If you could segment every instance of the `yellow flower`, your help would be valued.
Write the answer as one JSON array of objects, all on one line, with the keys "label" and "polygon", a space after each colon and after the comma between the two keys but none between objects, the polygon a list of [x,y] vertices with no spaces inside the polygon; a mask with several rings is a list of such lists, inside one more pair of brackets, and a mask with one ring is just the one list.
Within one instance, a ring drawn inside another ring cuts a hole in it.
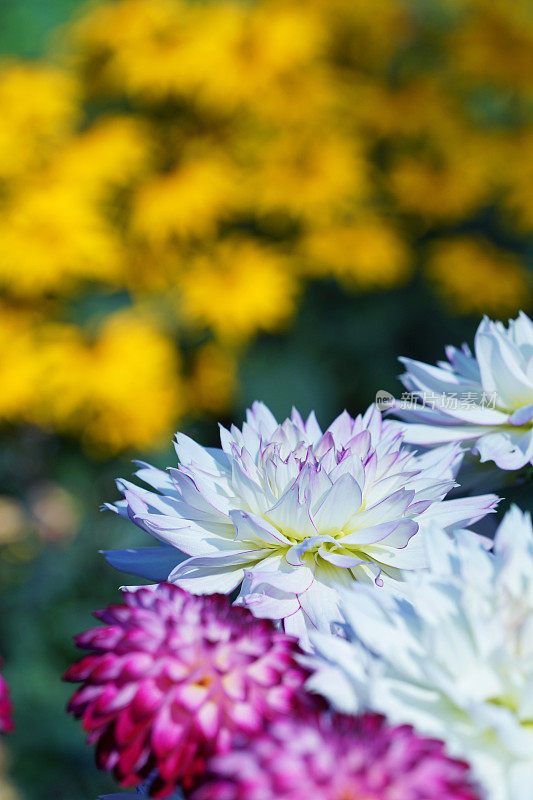
[{"label": "yellow flower", "polygon": [[81,428],[82,439],[93,448],[113,452],[129,447],[136,448],[152,447],[165,441],[177,420],[185,412],[180,389],[180,363],[174,344],[150,323],[130,312],[123,312],[107,319],[96,341],[88,350],[88,372],[86,377],[84,403],[75,421]]},{"label": "yellow flower", "polygon": [[180,362],[172,341],[157,330],[155,326],[132,311],[124,311],[108,317],[92,341],[88,340],[79,329],[69,325],[49,324],[37,329],[34,334],[34,344],[41,369],[38,394],[34,392],[34,403],[28,414],[29,418],[40,424],[78,435],[90,450],[106,454],[126,448],[147,448],[165,440],[184,408],[180,386]]},{"label": "yellow flower", "polygon": [[147,448],[166,440],[176,421],[185,409],[181,382],[179,357],[171,340],[133,312],[118,313],[107,319],[92,342],[87,340],[81,330],[71,325],[47,322],[36,316],[28,317],[18,312],[1,311],[0,316],[0,339],[3,355],[0,365],[0,379],[3,388],[0,398],[0,418],[11,421],[29,420],[37,424],[79,436],[90,450],[106,455],[126,448]]},{"label": "yellow flower", "polygon": [[254,100],[275,81],[282,82],[310,62],[322,37],[319,17],[303,3],[289,3],[277,0],[266,0],[258,6],[249,6],[229,0],[199,4],[190,4],[172,0],[121,0],[98,6],[73,27],[72,38],[92,83],[121,88],[128,93],[152,100],[170,95],[194,95],[201,101],[227,110],[240,102]]},{"label": "yellow flower", "polygon": [[391,225],[377,218],[368,217],[346,224],[339,224],[320,230],[312,230],[304,240],[302,248],[307,257],[305,270],[311,275],[332,275],[350,287],[369,289],[385,288],[397,285],[407,280],[410,275],[412,266],[409,250],[405,242]]},{"label": "yellow flower", "polygon": [[84,331],[76,326],[53,321],[49,321],[35,330],[35,341],[40,352],[43,378],[41,384],[41,394],[39,402],[35,404],[32,410],[33,419],[43,425],[78,435],[84,431],[85,419],[82,412],[86,397],[92,391],[91,380],[93,371],[89,349]]},{"label": "yellow flower", "polygon": [[11,421],[23,419],[27,413],[34,399],[40,376],[40,367],[32,333],[32,322],[28,315],[1,305],[0,310],[0,350],[2,354],[0,361],[0,419]]},{"label": "yellow flower", "polygon": [[70,140],[61,152],[55,167],[64,181],[69,181],[75,184],[79,192],[99,200],[111,189],[122,187],[143,176],[151,157],[151,144],[147,127],[139,116],[114,115],[100,119],[89,128]]},{"label": "yellow flower", "polygon": [[188,8],[186,3],[175,0],[120,0],[95,5],[73,25],[70,31],[74,62],[86,77],[89,87],[95,91],[119,89],[127,93],[146,93],[150,96],[163,96],[175,87],[176,79],[182,72],[180,60],[184,36],[191,36],[192,32],[187,33]]},{"label": "yellow flower", "polygon": [[48,292],[67,293],[75,288],[79,280],[89,279],[115,283],[121,274],[122,254],[119,239],[97,206],[80,191],[80,187],[73,182],[56,178],[52,172],[47,172],[18,190],[0,214],[0,282],[11,294],[19,296],[35,296]]},{"label": "yellow flower", "polygon": [[492,314],[498,316],[515,313],[531,301],[531,286],[527,274],[515,255],[496,247],[484,239],[464,236],[458,236],[436,242],[431,248],[427,266],[427,274],[453,310],[460,313],[470,312]]},{"label": "yellow flower", "polygon": [[134,200],[132,230],[156,246],[173,237],[203,236],[215,233],[219,220],[231,209],[236,192],[236,179],[235,172],[229,161],[214,155],[188,160],[170,173],[155,177],[140,187]]},{"label": "yellow flower", "polygon": [[297,82],[302,71],[308,69],[316,58],[324,37],[320,18],[309,4],[281,0],[265,0],[261,3],[247,6],[226,0],[196,7],[195,27],[198,35],[195,44],[198,62],[195,66],[194,75],[199,79],[197,87],[200,100],[228,110],[240,103],[252,104],[255,112],[261,113],[264,102],[272,93],[282,104],[284,91],[289,94],[289,104],[292,85]]},{"label": "yellow flower", "polygon": [[283,211],[296,216],[309,217],[314,223],[330,219],[336,210],[345,208],[360,200],[367,186],[366,167],[359,142],[337,134],[312,128],[307,130],[286,129],[261,149],[261,161],[250,181],[250,199],[261,212]]},{"label": "yellow flower", "polygon": [[0,72],[0,106],[2,113],[0,128],[0,178],[14,178],[29,170],[40,167],[69,135],[79,115],[76,84],[74,78],[69,74],[44,64],[29,64],[16,63],[4,65]]},{"label": "yellow flower", "polygon": [[454,221],[468,216],[482,205],[489,202],[493,188],[491,165],[488,157],[490,149],[465,139],[446,154],[427,154],[407,155],[398,160],[390,175],[390,186],[401,209],[408,212],[418,214],[421,218]]},{"label": "yellow flower", "polygon": [[184,310],[191,321],[197,324],[210,326],[219,337],[228,340],[243,340],[259,330],[276,330],[285,323],[293,312],[297,287],[295,279],[288,271],[285,260],[273,251],[250,240],[232,238],[214,244],[212,250],[191,257],[187,269],[178,281]]}]

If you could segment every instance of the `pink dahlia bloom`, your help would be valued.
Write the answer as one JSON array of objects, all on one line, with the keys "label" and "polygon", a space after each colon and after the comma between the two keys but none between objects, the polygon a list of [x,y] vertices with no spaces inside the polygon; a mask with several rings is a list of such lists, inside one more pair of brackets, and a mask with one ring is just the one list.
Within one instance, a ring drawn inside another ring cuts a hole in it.
[{"label": "pink dahlia bloom", "polygon": [[235,733],[254,734],[262,728],[266,720],[291,711],[304,699],[302,687],[309,674],[294,660],[299,652],[294,639],[277,630],[270,621],[255,619],[247,610],[232,607],[227,599],[219,595],[193,596],[176,586],[164,583],[152,588],[145,587],[123,592],[124,602],[95,613],[107,626],[90,630],[76,638],[78,646],[93,651],[66,671],[65,680],[84,683],[71,698],[68,710],[81,721],[91,743],[96,743],[96,759],[99,767],[112,772],[121,786],[135,786],[155,773],[150,790],[152,797],[167,798],[180,782],[186,789],[204,768],[205,762],[213,753],[226,752]]},{"label": "pink dahlia bloom", "polygon": [[10,699],[9,690],[7,683],[2,675],[0,675],[0,732],[9,732],[13,730],[14,726],[12,716],[12,704]]},{"label": "pink dahlia bloom", "polygon": [[337,715],[309,716],[305,719],[281,719],[273,723],[267,732],[227,754],[214,757],[210,763],[208,778],[192,795],[192,800],[480,800],[480,795],[469,779],[469,765],[448,757],[440,741],[419,737],[410,726],[393,727],[386,724],[384,717],[368,713],[361,718]]}]

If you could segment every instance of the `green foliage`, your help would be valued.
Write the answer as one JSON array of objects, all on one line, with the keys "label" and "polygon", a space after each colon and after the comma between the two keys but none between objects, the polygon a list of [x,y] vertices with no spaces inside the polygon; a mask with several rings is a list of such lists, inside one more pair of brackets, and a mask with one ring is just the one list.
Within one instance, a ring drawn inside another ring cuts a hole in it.
[{"label": "green foliage", "polygon": [[44,52],[49,33],[57,26],[63,24],[80,4],[80,0],[50,0],[46,3],[39,0],[0,0],[0,53],[7,55],[13,55],[31,58],[40,56]]}]

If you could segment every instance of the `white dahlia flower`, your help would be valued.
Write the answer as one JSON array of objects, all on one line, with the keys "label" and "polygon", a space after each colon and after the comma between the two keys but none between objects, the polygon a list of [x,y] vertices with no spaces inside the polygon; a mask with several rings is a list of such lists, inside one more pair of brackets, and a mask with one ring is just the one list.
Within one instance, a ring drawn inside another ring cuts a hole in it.
[{"label": "white dahlia flower", "polygon": [[533,462],[533,322],[521,311],[517,319],[509,321],[508,329],[501,323],[484,318],[477,329],[473,354],[465,343],[460,349],[450,346],[446,348],[447,361],[439,362],[437,367],[406,358],[400,359],[408,371],[401,377],[405,387],[417,400],[416,404],[396,403],[397,414],[406,422],[405,441],[418,445],[431,446],[449,442],[461,442],[469,445],[478,453],[482,462],[493,461],[503,470],[517,470]]},{"label": "white dahlia flower", "polygon": [[386,714],[393,723],[411,723],[422,733],[444,739],[453,755],[469,760],[489,800],[531,800],[533,791],[533,531],[530,517],[513,506],[498,529],[492,555],[473,536],[457,534],[455,541],[436,529],[427,540],[430,571],[407,577],[403,599],[387,591],[367,593],[365,587],[355,586],[343,596],[342,610],[347,624],[347,640],[315,633],[312,637],[319,655],[312,657],[316,671],[308,686],[331,700],[337,708],[353,713],[367,707]]},{"label": "white dahlia flower", "polygon": [[423,542],[424,530],[433,519],[443,526],[469,525],[496,507],[496,495],[442,501],[452,487],[461,456],[457,445],[443,447],[419,456],[402,444],[401,423],[383,420],[376,406],[354,419],[344,411],[323,434],[313,414],[304,422],[296,410],[280,425],[263,403],[255,403],[242,429],[221,430],[222,449],[204,448],[180,433],[175,444],[180,465],[165,472],[145,465],[136,475],[158,491],[153,492],[125,481],[118,482],[125,499],[112,508],[163,542],[165,547],[107,553],[108,560],[120,569],[158,580],[167,579],[194,593],[230,593],[240,587],[237,603],[249,607],[256,616],[284,620],[286,630],[302,637],[308,627],[329,630],[332,622],[340,618],[338,607],[339,591],[357,581],[378,584],[401,581],[406,571],[424,569],[427,565]]}]

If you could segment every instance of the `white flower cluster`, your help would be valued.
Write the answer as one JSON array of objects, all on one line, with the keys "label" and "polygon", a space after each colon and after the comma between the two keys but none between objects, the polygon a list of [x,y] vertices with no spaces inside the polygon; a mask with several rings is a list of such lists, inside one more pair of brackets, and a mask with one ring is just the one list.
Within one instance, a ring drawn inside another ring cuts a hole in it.
[{"label": "white flower cluster", "polygon": [[533,530],[530,517],[514,506],[506,515],[497,532],[492,554],[468,534],[458,534],[454,542],[436,528],[426,542],[431,569],[407,578],[402,599],[387,591],[371,592],[359,585],[344,595],[342,606],[348,640],[316,634],[312,638],[319,656],[312,658],[316,669],[310,687],[327,697],[337,708],[352,713],[366,706],[385,713],[393,722],[409,722],[420,730],[445,741],[453,754],[468,759],[491,800],[530,800],[533,795]]},{"label": "white flower cluster", "polygon": [[384,419],[375,405],[354,419],[345,411],[323,432],[313,413],[305,421],[296,410],[280,425],[263,403],[254,403],[242,428],[221,429],[221,448],[205,448],[179,433],[175,444],[179,463],[165,472],[143,464],[137,474],[148,489],[121,479],[118,484],[124,499],[109,507],[157,539],[157,547],[106,552],[107,560],[119,569],[152,580],[169,580],[194,593],[235,592],[235,602],[249,608],[256,616],[277,619],[307,648],[314,673],[309,685],[341,710],[353,713],[366,708],[382,712],[395,722],[414,724],[420,732],[445,740],[453,754],[470,761],[487,800],[533,800],[533,530],[529,516],[514,508],[506,514],[492,543],[487,518],[499,502],[495,494],[471,494],[461,480],[466,468],[483,473],[480,462],[493,462],[493,469],[526,480],[533,457],[533,322],[523,313],[507,327],[485,319],[478,328],[474,349],[447,347],[447,360],[434,367],[405,358],[404,385],[412,402],[398,401],[393,408],[400,420]]}]

